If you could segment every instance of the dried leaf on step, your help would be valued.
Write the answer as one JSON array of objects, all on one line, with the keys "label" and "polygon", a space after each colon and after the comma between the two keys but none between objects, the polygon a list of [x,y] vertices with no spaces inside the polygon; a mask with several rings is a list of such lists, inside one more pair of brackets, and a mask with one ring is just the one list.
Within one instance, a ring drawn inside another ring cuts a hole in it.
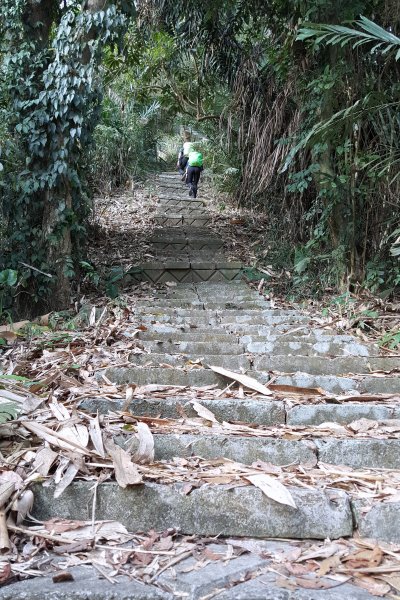
[{"label": "dried leaf on step", "polygon": [[277,392],[281,392],[287,394],[301,395],[310,396],[324,396],[328,395],[326,391],[321,388],[312,388],[295,386],[291,385],[279,384],[269,384],[269,389]]},{"label": "dried leaf on step", "polygon": [[115,444],[114,441],[110,439],[105,444],[106,449],[113,461],[117,483],[123,488],[127,487],[129,485],[136,485],[142,483],[142,477],[138,471],[137,466],[131,461],[131,455]]},{"label": "dried leaf on step", "polygon": [[352,422],[348,425],[348,428],[355,432],[360,433],[362,433],[378,427],[378,422],[375,420],[373,420],[365,418],[361,418],[357,420]]},{"label": "dried leaf on step", "polygon": [[0,584],[2,584],[8,580],[12,573],[11,568],[11,566],[9,562],[5,562],[7,563],[0,563]]},{"label": "dried leaf on step", "polygon": [[298,586],[303,588],[310,589],[314,589],[318,590],[319,589],[324,590],[330,589],[342,584],[342,582],[333,584],[329,582],[313,577],[308,578],[304,577],[300,578],[301,577],[296,577],[295,581]]},{"label": "dried leaf on step", "polygon": [[140,464],[150,464],[154,462],[154,439],[149,427],[146,423],[139,421],[137,424],[137,430],[139,441],[139,445],[137,450],[133,458],[133,462]]},{"label": "dried leaf on step", "polygon": [[100,425],[99,421],[98,416],[90,419],[89,428],[89,435],[94,447],[99,455],[103,458],[105,457],[105,453]]},{"label": "dried leaf on step", "polygon": [[281,484],[277,479],[264,474],[246,475],[246,479],[255,486],[259,488],[264,494],[278,503],[287,505],[296,509],[297,507],[292,496],[286,487]]},{"label": "dried leaf on step", "polygon": [[375,578],[367,576],[363,576],[357,575],[353,580],[356,585],[366,590],[375,596],[382,597],[389,593],[391,589],[390,585],[388,583],[376,580]]},{"label": "dried leaf on step", "polygon": [[371,549],[360,550],[349,555],[342,560],[346,563],[346,567],[355,569],[364,568],[371,568],[379,566],[382,561],[383,557],[383,551],[379,546],[375,546],[375,548]]},{"label": "dried leaf on step", "polygon": [[91,453],[78,442],[74,440],[64,438],[62,434],[51,429],[41,424],[31,421],[23,421],[22,423],[24,427],[42,439],[43,439],[49,443],[60,448],[89,455]]},{"label": "dried leaf on step", "polygon": [[87,540],[94,539],[98,540],[103,539],[110,541],[114,540],[122,543],[132,537],[124,526],[119,521],[95,521],[94,523],[83,521],[61,521],[55,522],[49,521],[45,523],[46,529],[52,533],[62,534],[62,537],[71,541]]},{"label": "dried leaf on step", "polygon": [[342,556],[343,554],[347,553],[347,547],[343,544],[332,542],[321,546],[313,547],[300,556],[299,562],[302,562],[308,560],[324,558],[328,558],[334,555]]},{"label": "dried leaf on step", "polygon": [[71,520],[54,518],[44,522],[43,524],[47,531],[53,534],[57,534],[59,535],[64,533],[64,532],[73,530],[84,526],[88,523],[85,521]]},{"label": "dried leaf on step", "polygon": [[210,369],[217,373],[240,383],[245,387],[254,390],[263,395],[272,395],[272,391],[262,384],[255,379],[247,375],[233,372],[224,368],[210,365]]},{"label": "dried leaf on step", "polygon": [[400,576],[392,575],[380,575],[379,579],[387,583],[392,587],[398,592],[400,592]]},{"label": "dried leaf on step", "polygon": [[12,510],[17,513],[16,521],[17,525],[21,524],[25,519],[32,509],[34,500],[34,493],[30,490],[25,490],[13,503]]},{"label": "dried leaf on step", "polygon": [[215,422],[213,423],[218,423],[218,422],[213,412],[208,409],[201,404],[195,401],[190,402],[192,403],[193,408],[200,417],[208,421]]},{"label": "dried leaf on step", "polygon": [[60,497],[64,491],[72,482],[79,471],[79,467],[74,463],[70,463],[58,484],[56,486],[54,493],[54,498]]},{"label": "dried leaf on step", "polygon": [[0,474],[0,507],[4,505],[9,499],[12,495],[15,490],[21,488],[23,484],[23,481],[20,475],[13,471],[2,471]]},{"label": "dried leaf on step", "polygon": [[319,569],[316,574],[321,577],[326,575],[326,574],[330,572],[331,569],[333,569],[341,564],[341,561],[339,556],[334,555],[324,559],[320,564]]},{"label": "dried leaf on step", "polygon": [[37,451],[33,465],[34,470],[38,472],[41,476],[47,476],[51,467],[54,463],[58,456],[59,455],[50,448],[46,446]]},{"label": "dried leaf on step", "polygon": [[57,420],[61,422],[64,421],[69,420],[71,417],[70,413],[62,403],[60,403],[53,399],[53,400],[49,405],[49,407],[51,411]]},{"label": "dried leaf on step", "polygon": [[64,438],[82,447],[86,448],[88,444],[89,440],[89,434],[88,430],[86,426],[81,424],[77,424],[75,425],[62,427],[59,431],[60,435]]}]

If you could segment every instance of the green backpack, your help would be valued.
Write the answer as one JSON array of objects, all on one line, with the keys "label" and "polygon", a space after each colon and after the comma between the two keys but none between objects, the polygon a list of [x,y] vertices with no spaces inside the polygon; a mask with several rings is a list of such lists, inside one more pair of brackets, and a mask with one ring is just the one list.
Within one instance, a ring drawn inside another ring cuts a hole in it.
[{"label": "green backpack", "polygon": [[200,152],[194,151],[193,151],[189,153],[188,165],[194,167],[202,167],[203,165],[203,156]]}]

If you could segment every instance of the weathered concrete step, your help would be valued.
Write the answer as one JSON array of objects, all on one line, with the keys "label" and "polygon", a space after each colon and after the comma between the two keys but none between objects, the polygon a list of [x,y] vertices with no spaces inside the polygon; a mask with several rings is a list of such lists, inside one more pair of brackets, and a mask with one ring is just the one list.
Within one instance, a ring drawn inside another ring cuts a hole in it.
[{"label": "weathered concrete step", "polygon": [[288,425],[318,425],[328,422],[332,422],[342,424],[349,424],[360,419],[368,419],[374,421],[383,421],[396,419],[400,419],[400,407],[396,406],[387,406],[377,403],[371,403],[362,402],[358,403],[350,403],[341,405],[333,404],[303,405],[295,406],[287,410],[287,414],[286,421]]},{"label": "weathered concrete step", "polygon": [[[279,355],[260,356],[253,357],[251,361],[246,355],[238,356],[239,355],[221,354],[213,355],[209,354],[201,355],[187,352],[182,355],[165,353],[135,353],[131,354],[130,360],[137,365],[145,365],[149,364],[158,365],[167,364],[175,366],[185,367],[190,361],[200,359],[202,365],[212,365],[224,367],[233,370],[250,369],[252,364],[254,369],[259,372],[270,371],[285,373],[290,373],[300,371],[315,375],[344,375],[349,373],[356,374],[368,374],[374,371],[386,370],[390,372],[398,367],[398,360],[387,358],[343,357],[332,358],[323,356]],[[398,380],[400,390],[400,376]]]},{"label": "weathered concrete step", "polygon": [[318,461],[325,463],[349,466],[355,469],[362,468],[393,469],[400,470],[400,440],[394,439],[337,439],[325,438],[315,440],[318,454]]},{"label": "weathered concrete step", "polygon": [[[221,330],[226,329],[232,329],[226,326],[226,318],[223,311],[221,314],[213,313],[207,314],[206,311],[200,310],[196,311],[189,311],[190,314],[185,315],[175,314],[167,314],[163,311],[156,315],[148,314],[143,314],[139,316],[143,322],[151,322],[155,320],[161,323],[169,323],[177,325],[188,323],[194,323],[198,325],[213,325],[218,323]],[[296,324],[301,317],[288,315],[280,315],[273,316],[266,314],[265,315],[258,313],[252,318],[252,322],[256,321],[270,325],[279,324]],[[229,317],[230,324],[235,323],[243,324],[241,315]]]},{"label": "weathered concrete step", "polygon": [[[199,300],[198,296],[193,294],[186,299],[170,299],[164,296],[155,296],[153,299],[155,305],[159,308],[163,307],[173,309],[180,308],[184,309],[193,308],[203,308],[206,310],[213,310],[213,311],[229,309],[241,310],[245,311],[248,309],[263,308],[268,309],[268,303],[262,300],[245,300],[239,304],[236,303],[227,299],[216,300],[215,302],[210,302]],[[148,301],[138,301],[136,306],[143,306],[148,305]]]},{"label": "weathered concrete step", "polygon": [[218,366],[237,371],[244,369],[247,370],[250,368],[250,361],[248,357],[244,355],[239,355],[223,354],[211,355],[207,354],[203,355],[199,355],[158,353],[144,353],[140,354],[134,353],[130,353],[129,360],[136,365],[169,365],[179,367],[185,367],[191,364],[193,360],[200,360],[203,366],[211,365]]},{"label": "weathered concrete step", "polygon": [[189,206],[174,204],[173,208],[164,204],[160,204],[158,209],[155,214],[155,216],[165,216],[170,214],[175,216],[176,215],[181,215],[182,217],[193,216],[202,218],[208,216],[207,210],[203,207]]},{"label": "weathered concrete step", "polygon": [[[395,394],[399,393],[400,385],[400,378],[387,376],[382,378],[365,375],[352,378],[350,377],[342,377],[331,375],[314,375],[299,372],[292,375],[282,375],[277,377],[274,383],[304,387],[319,387],[333,394],[345,394],[349,392],[356,391],[362,394]],[[262,373],[260,373],[260,380],[262,380]]]},{"label": "weathered concrete step", "polygon": [[[210,435],[194,435],[158,434],[154,436],[156,462],[163,459],[168,461],[176,457],[182,457],[199,456],[206,459],[216,459],[221,457],[250,465],[260,460],[281,466],[291,464],[305,464],[312,466],[317,464],[317,460],[323,463],[338,465],[343,465],[353,468],[393,469],[398,470],[400,466],[400,439],[338,439],[327,437],[323,439],[315,438],[299,441],[263,437],[257,438],[213,434],[211,429]],[[126,436],[122,436],[119,440],[120,445],[124,443]],[[133,444],[133,450],[137,449],[138,442]]]},{"label": "weathered concrete step", "polygon": [[[208,544],[209,540],[203,540],[213,555],[213,560],[199,561],[194,555],[179,561],[178,566],[172,566],[157,577],[156,584],[142,583],[120,572],[117,585],[106,580],[99,570],[89,565],[68,567],[74,580],[63,582],[62,587],[56,587],[52,578],[54,572],[8,585],[0,589],[0,600],[88,600],[86,589],[90,591],[90,600],[169,600],[180,598],[195,600],[217,597],[222,600],[310,600],[310,590],[298,588],[292,591],[279,585],[280,581],[279,574],[274,572],[274,565],[268,557],[273,556],[289,556],[293,551],[293,544],[286,542],[265,541],[263,556],[253,553],[245,553],[240,556],[231,555],[232,545],[220,543]],[[375,600],[376,596],[357,586],[346,583],[327,590],[312,590],[312,600]],[[260,545],[260,540],[253,540],[255,548]]]},{"label": "weathered concrete step", "polygon": [[[211,411],[219,421],[251,423],[262,425],[277,425],[286,423],[292,426],[317,426],[323,423],[337,423],[344,426],[360,419],[367,419],[375,421],[392,421],[400,418],[400,407],[366,402],[342,404],[303,404],[287,408],[284,401],[260,399],[226,398],[222,397],[215,399],[201,399],[200,403]],[[198,416],[192,405],[192,399],[183,397],[151,398],[134,398],[128,408],[133,414],[139,416],[150,416],[177,419],[181,418],[181,407],[189,418]],[[126,399],[115,400],[95,397],[82,400],[79,407],[93,413],[106,414],[110,411],[122,411],[126,404]]]},{"label": "weathered concrete step", "polygon": [[[179,331],[175,332],[163,331],[157,331],[159,332],[149,330],[144,332],[140,331],[137,335],[137,338],[141,340],[156,340],[170,342],[186,342],[216,343],[220,344],[224,343],[231,344],[238,344],[238,340],[237,336],[223,332],[219,333],[218,331],[213,332],[208,329],[205,331],[199,331],[196,329],[188,331]],[[129,338],[129,332],[126,333]]]},{"label": "weathered concrete step", "polygon": [[153,219],[156,224],[163,226],[185,226],[204,227],[212,223],[212,217],[208,215],[202,217],[198,216],[198,217],[183,216],[179,214],[159,214],[154,214]]},{"label": "weathered concrete step", "polygon": [[221,305],[228,308],[236,308],[236,310],[246,310],[246,304],[249,304],[249,308],[259,306],[267,308],[270,308],[270,304],[258,296],[243,293],[238,291],[229,293],[217,293],[210,299],[202,294],[201,295],[195,291],[189,291],[185,294],[180,292],[176,293],[172,290],[170,293],[160,291],[156,294],[154,294],[154,297],[166,305],[181,302],[190,301],[194,299],[202,302],[208,305]]},{"label": "weathered concrete step", "polygon": [[[206,355],[242,355],[245,351],[244,346],[236,342],[235,338],[233,338],[232,343],[228,343],[204,342],[172,342],[159,340],[157,341],[149,341],[143,342],[144,349],[152,353],[157,353],[164,352],[168,354],[187,354],[193,357],[200,357]],[[150,358],[153,358],[150,353]]]},{"label": "weathered concrete step", "polygon": [[[103,372],[109,380],[117,384],[125,384],[136,383],[137,385],[154,384],[175,386],[196,387],[215,385],[223,389],[230,381],[208,369],[200,368],[195,368],[188,370],[173,368],[147,367],[112,367],[96,372],[99,379]],[[304,387],[320,387],[330,393],[341,394],[356,390],[361,393],[382,394],[398,393],[400,381],[397,377],[376,378],[368,376],[357,378],[322,375],[311,375],[307,373],[298,373],[291,375],[282,375],[275,378],[274,383]],[[252,371],[248,373],[262,383],[267,383],[270,378],[268,372],[260,372]]]},{"label": "weathered concrete step", "polygon": [[177,206],[177,207],[181,207],[196,208],[202,209],[206,206],[204,200],[193,200],[192,198],[176,199],[165,196],[160,196],[159,204],[164,207],[168,207],[168,210],[172,209]]},{"label": "weathered concrete step", "polygon": [[[197,435],[158,434],[154,436],[155,461],[169,461],[176,457],[184,457],[199,456],[205,459],[218,459],[222,456],[227,459],[250,465],[259,460],[281,466],[293,463],[297,464],[301,463],[313,466],[317,464],[316,446],[307,441],[295,441],[276,439],[229,436],[211,434],[206,436]],[[392,447],[393,455],[400,447],[400,441],[390,440],[396,442]],[[121,445],[125,444],[126,436],[121,436],[115,441]],[[136,452],[138,445],[137,440],[133,440],[132,451]],[[400,464],[400,455],[397,460],[393,457],[393,463]],[[330,453],[335,457],[335,449]],[[396,468],[390,464],[388,468]]]},{"label": "weathered concrete step", "polygon": [[198,263],[199,261],[203,263],[207,262],[210,263],[221,263],[226,262],[226,258],[224,254],[219,251],[221,250],[214,248],[209,248],[199,251],[195,251],[187,247],[183,249],[174,251],[170,249],[166,250],[157,248],[149,248],[149,254],[153,256],[153,262],[162,262],[183,261],[187,263]]},{"label": "weathered concrete step", "polygon": [[233,326],[248,325],[266,325],[282,323],[290,323],[292,326],[297,324],[301,325],[309,322],[310,318],[308,316],[295,313],[288,315],[263,315],[261,311],[251,315],[249,314],[239,314],[234,317],[229,315],[221,315],[220,321],[228,328]]},{"label": "weathered concrete step", "polygon": [[[103,483],[96,487],[96,519],[118,520],[132,532],[155,530],[177,529],[184,534],[219,536],[234,536],[295,538],[334,539],[351,535],[353,530],[351,507],[347,495],[338,489],[333,492],[298,488],[289,488],[297,508],[284,505],[269,499],[258,489],[253,486],[238,487],[222,486],[203,486],[186,495],[182,493],[183,484],[165,485],[150,483],[123,489],[115,483]],[[74,481],[57,500],[53,497],[54,489],[37,484],[34,488],[34,504],[32,515],[43,522],[54,517],[89,521],[92,517],[92,506],[93,482]]]},{"label": "weathered concrete step", "polygon": [[[213,412],[216,418],[221,421],[252,423],[256,423],[260,425],[273,425],[285,423],[286,415],[283,401],[269,401],[265,399],[258,400],[250,399],[221,398],[217,399],[201,399],[201,404]],[[194,417],[198,416],[192,405],[192,400],[179,397],[168,397],[164,399],[154,398],[143,399],[134,397],[129,407],[132,414],[139,416],[151,416],[177,419],[181,417],[182,406],[188,417]],[[93,413],[106,414],[110,411],[122,411],[126,405],[126,399],[112,400],[108,398],[95,397],[82,400],[79,408]]]},{"label": "weathered concrete step", "polygon": [[159,284],[169,282],[177,283],[184,282],[194,282],[215,281],[222,282],[242,278],[242,269],[237,267],[237,263],[221,263],[226,265],[216,267],[217,262],[215,265],[211,262],[207,265],[185,265],[177,260],[175,263],[166,264],[160,263],[145,263],[130,271],[130,277],[132,281],[146,281],[155,284]]},{"label": "weathered concrete step", "polygon": [[[400,369],[400,362],[398,358],[370,357],[353,356],[330,358],[321,356],[281,355],[274,354],[269,356],[255,356],[253,363],[253,368],[258,371],[276,371],[289,373],[299,371],[317,375],[338,375],[350,373],[357,374],[367,374],[376,371],[383,371],[392,372]],[[399,380],[399,392],[400,390],[400,377]]]},{"label": "weathered concrete step", "polygon": [[352,503],[353,512],[355,524],[358,528],[358,534],[362,537],[400,544],[400,502],[380,503],[371,506],[367,501],[359,499],[355,499]]},{"label": "weathered concrete step", "polygon": [[[356,349],[343,347],[341,343],[334,343],[328,344],[292,342],[293,343],[279,342],[240,344],[233,346],[229,344],[185,342],[156,342],[150,341],[142,345],[149,352],[158,352],[162,351],[171,354],[180,354],[185,353],[191,356],[200,356],[206,354],[243,354],[241,353],[272,355],[285,355],[314,356],[318,355],[335,356],[368,356],[368,348]],[[349,354],[351,350],[354,354]]]},{"label": "weathered concrete step", "polygon": [[333,336],[332,341],[323,342],[319,341],[315,342],[306,342],[301,339],[294,341],[285,341],[285,338],[279,338],[276,341],[258,342],[253,341],[245,345],[245,350],[250,353],[272,355],[270,354],[285,355],[313,356],[317,355],[338,356],[369,356],[369,347],[354,342],[350,343],[337,342]]},{"label": "weathered concrete step", "polygon": [[[137,304],[136,314],[158,315],[162,314],[180,317],[192,317],[196,318],[200,315],[208,317],[214,317],[215,315],[223,317],[227,316],[234,317],[241,317],[244,312],[233,308],[229,308],[229,304],[223,308],[211,309],[203,307],[199,309],[195,307],[189,309],[165,306],[160,304],[155,300],[151,306],[146,306]],[[278,309],[271,309],[266,306],[264,308],[258,307],[250,308],[245,311],[245,316],[285,316],[298,318],[299,313],[295,311],[282,310]]]}]

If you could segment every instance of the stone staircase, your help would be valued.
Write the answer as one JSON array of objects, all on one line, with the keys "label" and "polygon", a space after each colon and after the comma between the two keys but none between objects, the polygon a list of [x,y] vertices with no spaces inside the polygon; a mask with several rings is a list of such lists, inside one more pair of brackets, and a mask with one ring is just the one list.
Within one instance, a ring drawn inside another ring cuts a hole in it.
[{"label": "stone staircase", "polygon": [[[400,438],[380,439],[367,434],[358,438],[342,432],[335,436],[335,428],[366,418],[397,426],[400,418],[400,359],[381,356],[377,348],[348,335],[338,335],[327,329],[314,327],[307,315],[295,310],[278,310],[240,279],[241,265],[224,260],[221,238],[206,228],[209,218],[202,200],[191,200],[177,175],[168,173],[158,176],[160,210],[155,219],[160,226],[151,240],[156,262],[141,265],[135,275],[137,280],[172,286],[154,286],[150,299],[137,302],[135,316],[143,330],[127,330],[125,335],[139,337],[142,353],[131,353],[129,366],[107,368],[97,375],[119,384],[186,386],[187,390],[163,399],[146,395],[134,399],[129,408],[133,415],[181,419],[182,408],[189,417],[198,416],[193,406],[193,389],[215,386],[221,390],[218,396],[197,400],[221,422],[271,427],[271,435],[260,437],[206,427],[184,434],[168,433],[155,434],[155,458],[169,463],[197,456],[210,461],[223,458],[249,465],[258,461],[279,466],[303,464],[305,470],[327,464],[336,465],[344,477],[347,469],[373,469],[379,482],[375,493],[354,498],[338,486],[306,485],[294,477],[289,489],[297,508],[274,502],[254,486],[203,485],[186,492],[182,483],[152,483],[123,489],[113,482],[104,482],[96,488],[96,519],[116,519],[132,531],[179,529],[182,533],[204,536],[243,536],[253,538],[338,539],[356,534],[382,541],[400,543],[400,501],[386,502],[381,489],[387,470],[400,470]],[[69,519],[91,519],[93,481],[76,481],[56,500],[50,487],[37,487],[33,515],[42,520],[57,516]],[[239,373],[244,372],[264,384],[316,389],[317,401],[298,402],[283,388],[269,396],[225,393],[232,380],[211,370],[210,366],[222,367]],[[269,589],[251,580],[221,594],[218,598],[320,598],[319,591],[312,595],[293,594],[278,588],[271,579]],[[173,597],[205,598],[209,583],[219,579],[212,570],[190,586],[186,575],[176,576]],[[124,402],[101,398],[85,398],[79,408],[104,414],[122,409]],[[367,592],[345,585],[328,598],[371,598]],[[317,433],[301,438],[283,428],[313,428]],[[237,557],[232,570],[243,575],[251,564]],[[319,434],[316,427],[329,422],[333,433]],[[115,441],[124,445],[125,437]]]}]

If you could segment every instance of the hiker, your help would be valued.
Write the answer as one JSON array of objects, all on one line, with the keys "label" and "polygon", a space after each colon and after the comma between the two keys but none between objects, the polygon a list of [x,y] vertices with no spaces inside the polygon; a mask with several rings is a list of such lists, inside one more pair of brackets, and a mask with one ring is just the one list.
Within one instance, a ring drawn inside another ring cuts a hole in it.
[{"label": "hiker", "polygon": [[189,196],[196,198],[197,194],[198,185],[201,173],[204,169],[203,164],[203,157],[201,153],[193,150],[189,153],[186,174],[186,183],[190,186],[189,192]]},{"label": "hiker", "polygon": [[193,146],[189,132],[184,132],[184,141],[183,146],[180,150],[178,156],[178,160],[177,165],[179,169],[179,174],[184,175],[187,165],[190,152],[193,150]]},{"label": "hiker", "polygon": [[187,160],[184,163],[184,151],[183,147],[179,150],[178,157],[177,165],[180,176],[181,174],[182,176],[185,172],[185,171]]}]

